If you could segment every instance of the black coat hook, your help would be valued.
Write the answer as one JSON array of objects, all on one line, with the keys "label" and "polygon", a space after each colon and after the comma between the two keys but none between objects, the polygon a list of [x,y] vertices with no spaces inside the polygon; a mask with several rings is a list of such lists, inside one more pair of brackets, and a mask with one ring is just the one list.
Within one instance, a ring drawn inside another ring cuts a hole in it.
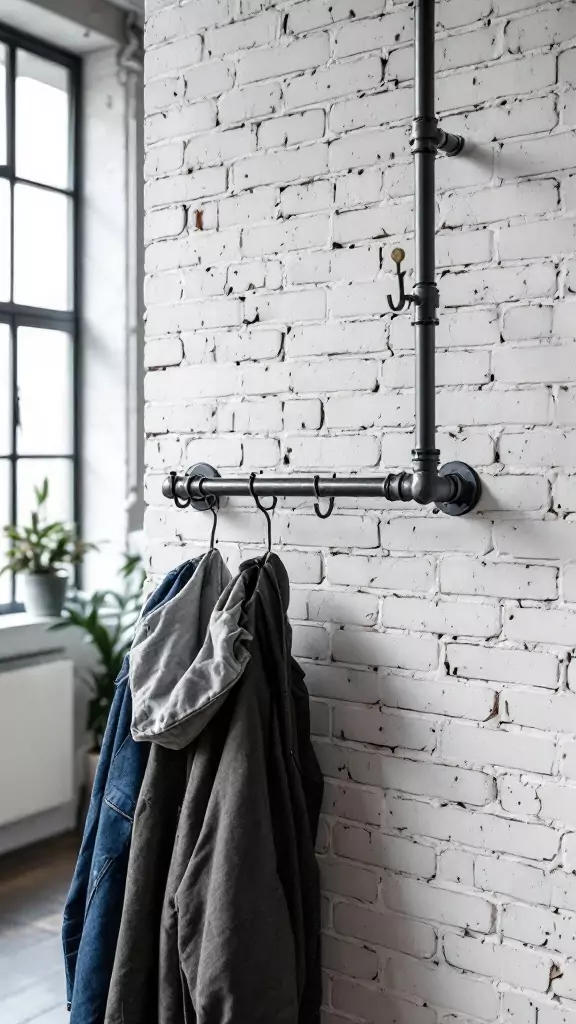
[{"label": "black coat hook", "polygon": [[[214,495],[206,495],[204,491],[204,485],[206,481],[205,476],[197,481],[197,487],[202,497],[206,500],[209,509],[212,513],[213,517],[213,522],[210,540],[210,545],[209,550],[212,551],[215,545],[216,533],[218,519],[219,505],[219,498]],[[190,476],[187,481],[187,491],[191,485],[195,480]]]},{"label": "black coat hook", "polygon": [[267,523],[267,553],[270,553],[272,545],[272,522],[269,513],[275,509],[278,500],[276,496],[273,497],[271,505],[267,508],[262,504],[255,492],[254,488],[254,484],[257,474],[254,472],[250,474],[249,481],[249,487],[250,493],[257,507],[265,516]]},{"label": "black coat hook", "polygon": [[332,514],[335,500],[334,497],[330,497],[327,511],[323,513],[320,508],[319,502],[320,498],[318,487],[319,487],[319,475],[315,475],[313,479],[314,492],[317,500],[314,506],[315,514],[322,519],[327,519]]},{"label": "black coat hook", "polygon": [[407,272],[401,270],[401,265],[405,257],[405,251],[398,247],[392,250],[391,257],[396,266],[399,289],[399,299],[398,303],[394,303],[391,293],[387,295],[388,304],[391,310],[397,313],[402,311],[406,306],[410,307],[410,304],[420,305],[420,299],[414,294],[406,295],[404,281]]}]

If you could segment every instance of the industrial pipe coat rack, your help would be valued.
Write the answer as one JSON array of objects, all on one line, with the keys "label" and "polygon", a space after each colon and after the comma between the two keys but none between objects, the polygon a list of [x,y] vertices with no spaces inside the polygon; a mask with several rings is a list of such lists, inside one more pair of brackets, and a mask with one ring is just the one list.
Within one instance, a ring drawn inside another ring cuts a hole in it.
[{"label": "industrial pipe coat rack", "polygon": [[458,156],[464,146],[464,138],[440,129],[435,113],[435,0],[415,0],[415,112],[410,139],[414,165],[415,197],[415,283],[412,295],[405,294],[402,265],[405,255],[401,248],[393,249],[392,258],[396,265],[399,288],[398,303],[388,296],[389,307],[397,313],[412,305],[415,348],[415,444],[412,454],[412,471],[390,474],[385,477],[257,477],[251,482],[249,478],[221,478],[213,467],[203,464],[191,467],[183,477],[173,473],[163,482],[163,494],[183,507],[190,505],[200,510],[210,508],[215,498],[227,495],[346,497],[381,497],[393,501],[414,501],[423,505],[434,503],[437,509],[449,515],[463,515],[474,509],[481,495],[480,479],[473,468],[462,462],[452,462],[439,469],[439,452],[436,445],[435,386],[435,340],[439,295],[436,282],[435,247],[435,159],[439,151],[450,157]]}]

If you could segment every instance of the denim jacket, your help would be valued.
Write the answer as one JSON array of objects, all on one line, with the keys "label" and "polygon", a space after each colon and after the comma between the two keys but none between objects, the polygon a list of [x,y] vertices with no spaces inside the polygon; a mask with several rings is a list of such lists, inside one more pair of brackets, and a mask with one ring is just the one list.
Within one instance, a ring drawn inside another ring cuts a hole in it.
[{"label": "denim jacket", "polygon": [[[146,742],[135,742],[131,734],[132,700],[129,682],[130,654],[127,654],[119,675],[104,737],[80,850],[65,908],[62,933],[66,974],[68,1007],[71,1011],[70,1024],[100,1024],[104,1019],[109,984],[113,966],[122,910],[134,813],[151,746]],[[170,572],[146,603],[139,624],[139,636],[146,632],[146,619],[157,608],[174,598],[192,578],[199,561],[195,559],[184,563]]]}]

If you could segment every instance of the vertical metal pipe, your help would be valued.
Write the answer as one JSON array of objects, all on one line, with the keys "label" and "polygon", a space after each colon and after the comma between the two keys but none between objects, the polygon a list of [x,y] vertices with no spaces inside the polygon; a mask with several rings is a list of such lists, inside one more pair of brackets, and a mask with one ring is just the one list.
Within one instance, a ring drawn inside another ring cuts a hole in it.
[{"label": "vertical metal pipe", "polygon": [[411,143],[414,159],[415,201],[415,281],[414,291],[420,302],[414,308],[413,322],[415,335],[416,411],[414,463],[415,472],[434,474],[438,463],[438,454],[435,443],[435,331],[437,323],[438,292],[435,279],[435,232],[436,228],[435,163],[438,141],[438,127],[435,115],[434,49],[435,39],[435,0],[415,0],[415,117],[413,123]]}]

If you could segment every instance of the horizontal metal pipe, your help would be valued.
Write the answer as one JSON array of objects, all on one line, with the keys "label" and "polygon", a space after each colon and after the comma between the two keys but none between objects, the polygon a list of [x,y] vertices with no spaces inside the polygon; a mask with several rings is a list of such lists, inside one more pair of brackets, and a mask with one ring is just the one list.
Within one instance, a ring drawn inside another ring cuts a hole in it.
[{"label": "horizontal metal pipe", "polygon": [[[316,493],[313,477],[271,477],[257,476],[254,481],[254,493],[259,497],[275,496],[280,497],[315,497],[338,498],[349,497],[366,498],[373,497],[393,500],[408,501],[412,499],[412,484],[415,477],[410,473],[401,473],[380,477],[318,477],[318,488]],[[176,477],[173,484],[172,477],[166,477],[162,488],[164,496],[170,498],[176,497],[182,501],[190,497],[195,501],[207,496],[251,496],[249,478],[202,477]],[[457,487],[451,477],[436,476],[434,484],[434,493],[430,500],[445,501],[450,500]]]}]

